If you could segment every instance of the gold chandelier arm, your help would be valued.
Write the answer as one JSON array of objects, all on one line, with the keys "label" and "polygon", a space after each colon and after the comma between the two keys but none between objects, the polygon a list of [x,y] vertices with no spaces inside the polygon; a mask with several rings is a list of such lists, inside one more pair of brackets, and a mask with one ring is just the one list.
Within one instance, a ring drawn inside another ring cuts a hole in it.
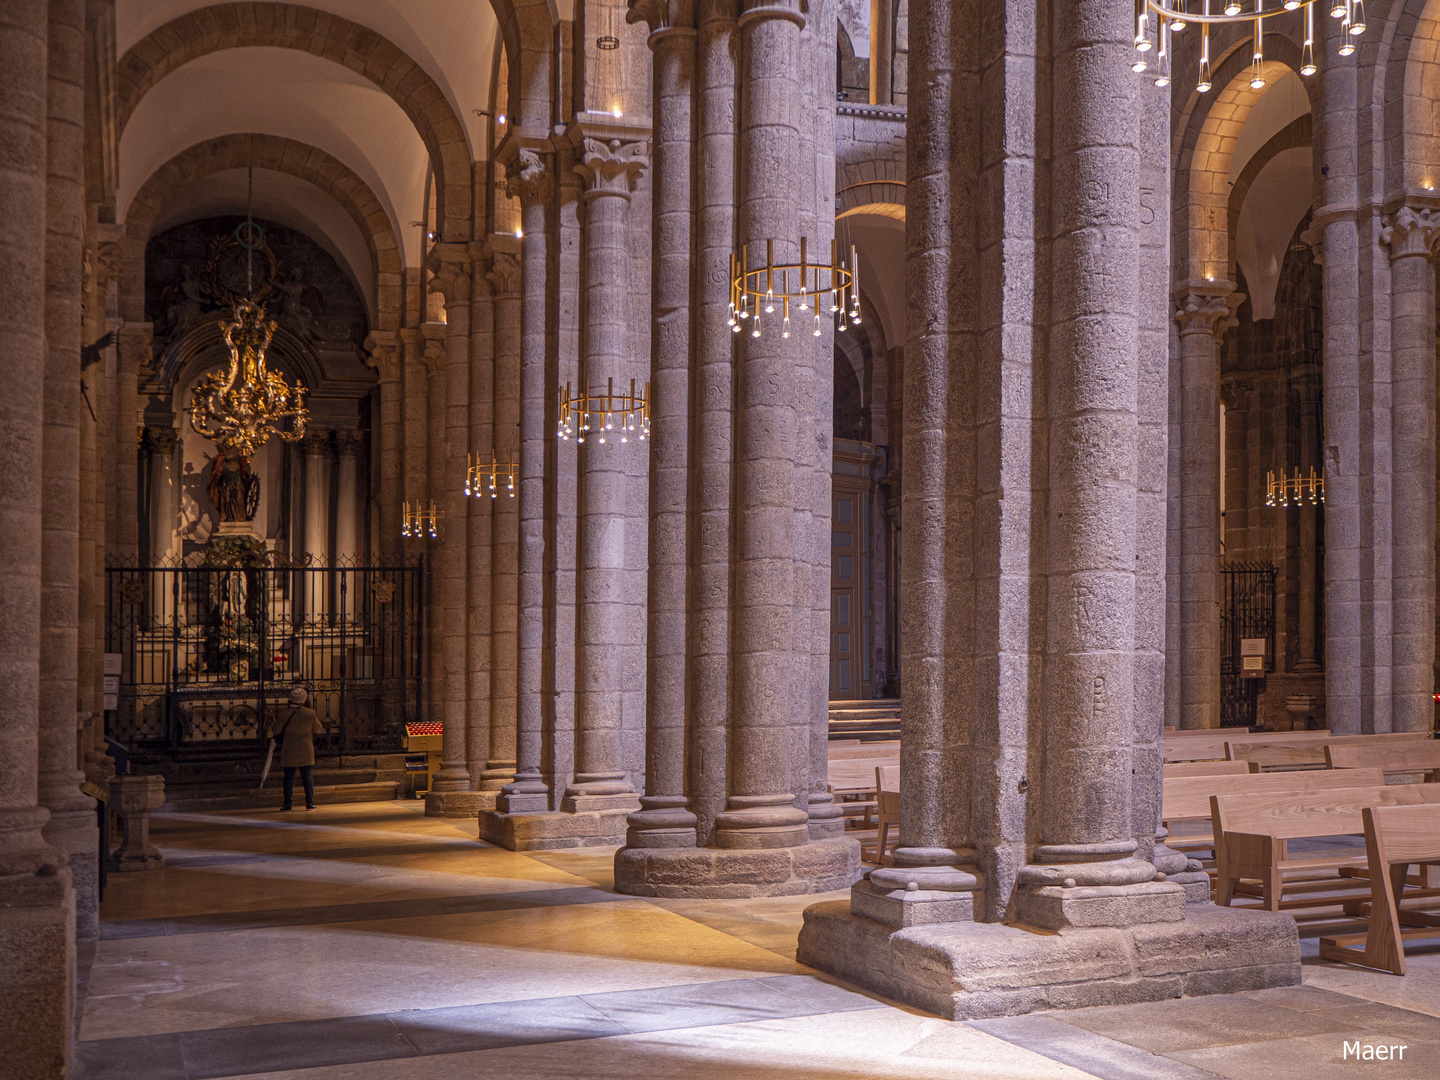
[{"label": "gold chandelier arm", "polygon": [[1259,19],[1266,19],[1311,7],[1318,0],[1301,0],[1293,9],[1278,5],[1272,9],[1257,11],[1253,6],[1248,10],[1229,15],[1222,13],[1214,14],[1178,9],[1174,6],[1174,0],[1144,0],[1147,9],[1164,18],[1186,23],[1209,24],[1231,24],[1249,22]]}]

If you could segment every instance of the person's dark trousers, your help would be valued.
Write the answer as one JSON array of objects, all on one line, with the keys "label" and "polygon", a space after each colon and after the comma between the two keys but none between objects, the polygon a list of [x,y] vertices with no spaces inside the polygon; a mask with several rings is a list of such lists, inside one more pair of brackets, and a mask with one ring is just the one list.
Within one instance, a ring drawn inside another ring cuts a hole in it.
[{"label": "person's dark trousers", "polygon": [[297,768],[300,773],[306,798],[306,809],[313,809],[315,805],[314,799],[313,766],[306,765],[297,767],[289,766],[284,767],[283,793],[284,801],[282,809],[289,810],[292,806],[292,801],[294,781]]}]

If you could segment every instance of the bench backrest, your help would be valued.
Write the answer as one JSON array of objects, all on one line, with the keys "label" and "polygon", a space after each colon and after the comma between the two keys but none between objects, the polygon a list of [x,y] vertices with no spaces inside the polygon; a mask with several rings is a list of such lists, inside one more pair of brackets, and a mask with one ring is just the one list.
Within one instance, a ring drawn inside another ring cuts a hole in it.
[{"label": "bench backrest", "polygon": [[1212,776],[1217,775],[1242,775],[1259,771],[1258,766],[1244,761],[1225,760],[1169,763],[1163,766],[1163,777],[1167,779],[1174,777]]},{"label": "bench backrest", "polygon": [[1362,767],[1377,767],[1387,772],[1417,772],[1440,769],[1440,742],[1429,740],[1419,744],[1404,742],[1398,744],[1394,742],[1357,744],[1327,744],[1324,749],[1327,766],[1332,769],[1346,769]]},{"label": "bench backrest", "polygon": [[845,791],[873,791],[877,767],[889,765],[899,765],[894,759],[886,757],[870,757],[872,758],[845,760],[831,760],[828,765],[828,784],[832,789]]},{"label": "bench backrest", "polygon": [[1260,741],[1304,745],[1325,742],[1333,737],[1328,730],[1297,732],[1248,732],[1244,729],[1208,729],[1193,736],[1176,739],[1166,739],[1164,747],[1164,762],[1225,759],[1225,743],[1234,742]]},{"label": "bench backrest", "polygon": [[898,759],[901,747],[898,741],[878,741],[850,746],[836,747],[832,746],[826,755],[830,761],[883,757]]},{"label": "bench backrest", "polygon": [[877,791],[899,793],[899,782],[900,768],[898,764],[879,766],[875,769]]},{"label": "bench backrest", "polygon": [[[1338,788],[1327,791],[1293,792],[1278,794],[1235,794],[1211,796],[1212,819],[1215,832],[1269,835],[1276,839],[1291,839],[1363,833],[1362,811],[1367,807],[1425,804],[1440,805],[1440,785],[1380,785]],[[1355,775],[1351,770],[1341,775]]]},{"label": "bench backrest", "polygon": [[1425,732],[1414,732],[1330,737],[1311,744],[1282,743],[1264,740],[1229,741],[1226,745],[1226,760],[1242,760],[1255,763],[1262,768],[1289,767],[1308,767],[1321,768],[1325,766],[1325,748],[1329,746],[1406,747],[1418,742],[1433,742]]},{"label": "bench backrest", "polygon": [[1162,818],[1168,822],[1211,817],[1211,796],[1237,794],[1275,794],[1324,791],[1366,785],[1382,785],[1385,781],[1380,769],[1341,771],[1322,770],[1316,772],[1252,774],[1167,778],[1162,781]]},{"label": "bench backrest", "polygon": [[1440,859],[1440,805],[1427,803],[1418,805],[1378,806],[1364,808],[1362,814],[1368,849],[1376,851],[1379,861],[1386,864],[1428,861]]}]

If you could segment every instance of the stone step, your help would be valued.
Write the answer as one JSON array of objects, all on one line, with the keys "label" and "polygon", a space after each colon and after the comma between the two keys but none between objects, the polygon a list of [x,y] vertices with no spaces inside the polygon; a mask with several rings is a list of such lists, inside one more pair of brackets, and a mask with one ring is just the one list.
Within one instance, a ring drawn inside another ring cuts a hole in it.
[{"label": "stone step", "polygon": [[[218,792],[206,795],[187,791],[166,793],[166,804],[160,812],[195,812],[229,810],[252,810],[279,809],[283,800],[279,777],[272,774],[263,789]],[[325,805],[378,801],[392,801],[399,798],[401,785],[394,781],[376,781],[364,783],[315,784],[316,804]],[[303,805],[303,789],[297,777],[295,796],[297,805]]]}]

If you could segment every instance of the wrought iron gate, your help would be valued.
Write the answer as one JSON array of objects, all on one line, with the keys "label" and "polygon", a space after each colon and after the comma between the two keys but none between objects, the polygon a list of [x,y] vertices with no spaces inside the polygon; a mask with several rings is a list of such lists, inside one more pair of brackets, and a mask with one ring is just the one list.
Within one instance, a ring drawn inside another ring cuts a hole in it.
[{"label": "wrought iron gate", "polygon": [[1251,726],[1257,722],[1259,697],[1266,679],[1242,676],[1243,657],[1242,642],[1246,639],[1261,639],[1265,640],[1264,673],[1275,671],[1275,633],[1276,567],[1268,562],[1221,564],[1221,726]]},{"label": "wrought iron gate", "polygon": [[106,569],[107,651],[120,656],[119,694],[106,731],[141,758],[165,756],[218,758],[252,756],[265,739],[261,719],[285,701],[296,682],[307,687],[326,734],[316,744],[320,755],[399,751],[405,722],[420,717],[423,580],[422,566],[372,566],[359,561],[327,567],[309,565],[308,555],[293,563],[273,553],[247,552],[219,557],[203,551],[173,564],[137,567],[111,566]]}]

